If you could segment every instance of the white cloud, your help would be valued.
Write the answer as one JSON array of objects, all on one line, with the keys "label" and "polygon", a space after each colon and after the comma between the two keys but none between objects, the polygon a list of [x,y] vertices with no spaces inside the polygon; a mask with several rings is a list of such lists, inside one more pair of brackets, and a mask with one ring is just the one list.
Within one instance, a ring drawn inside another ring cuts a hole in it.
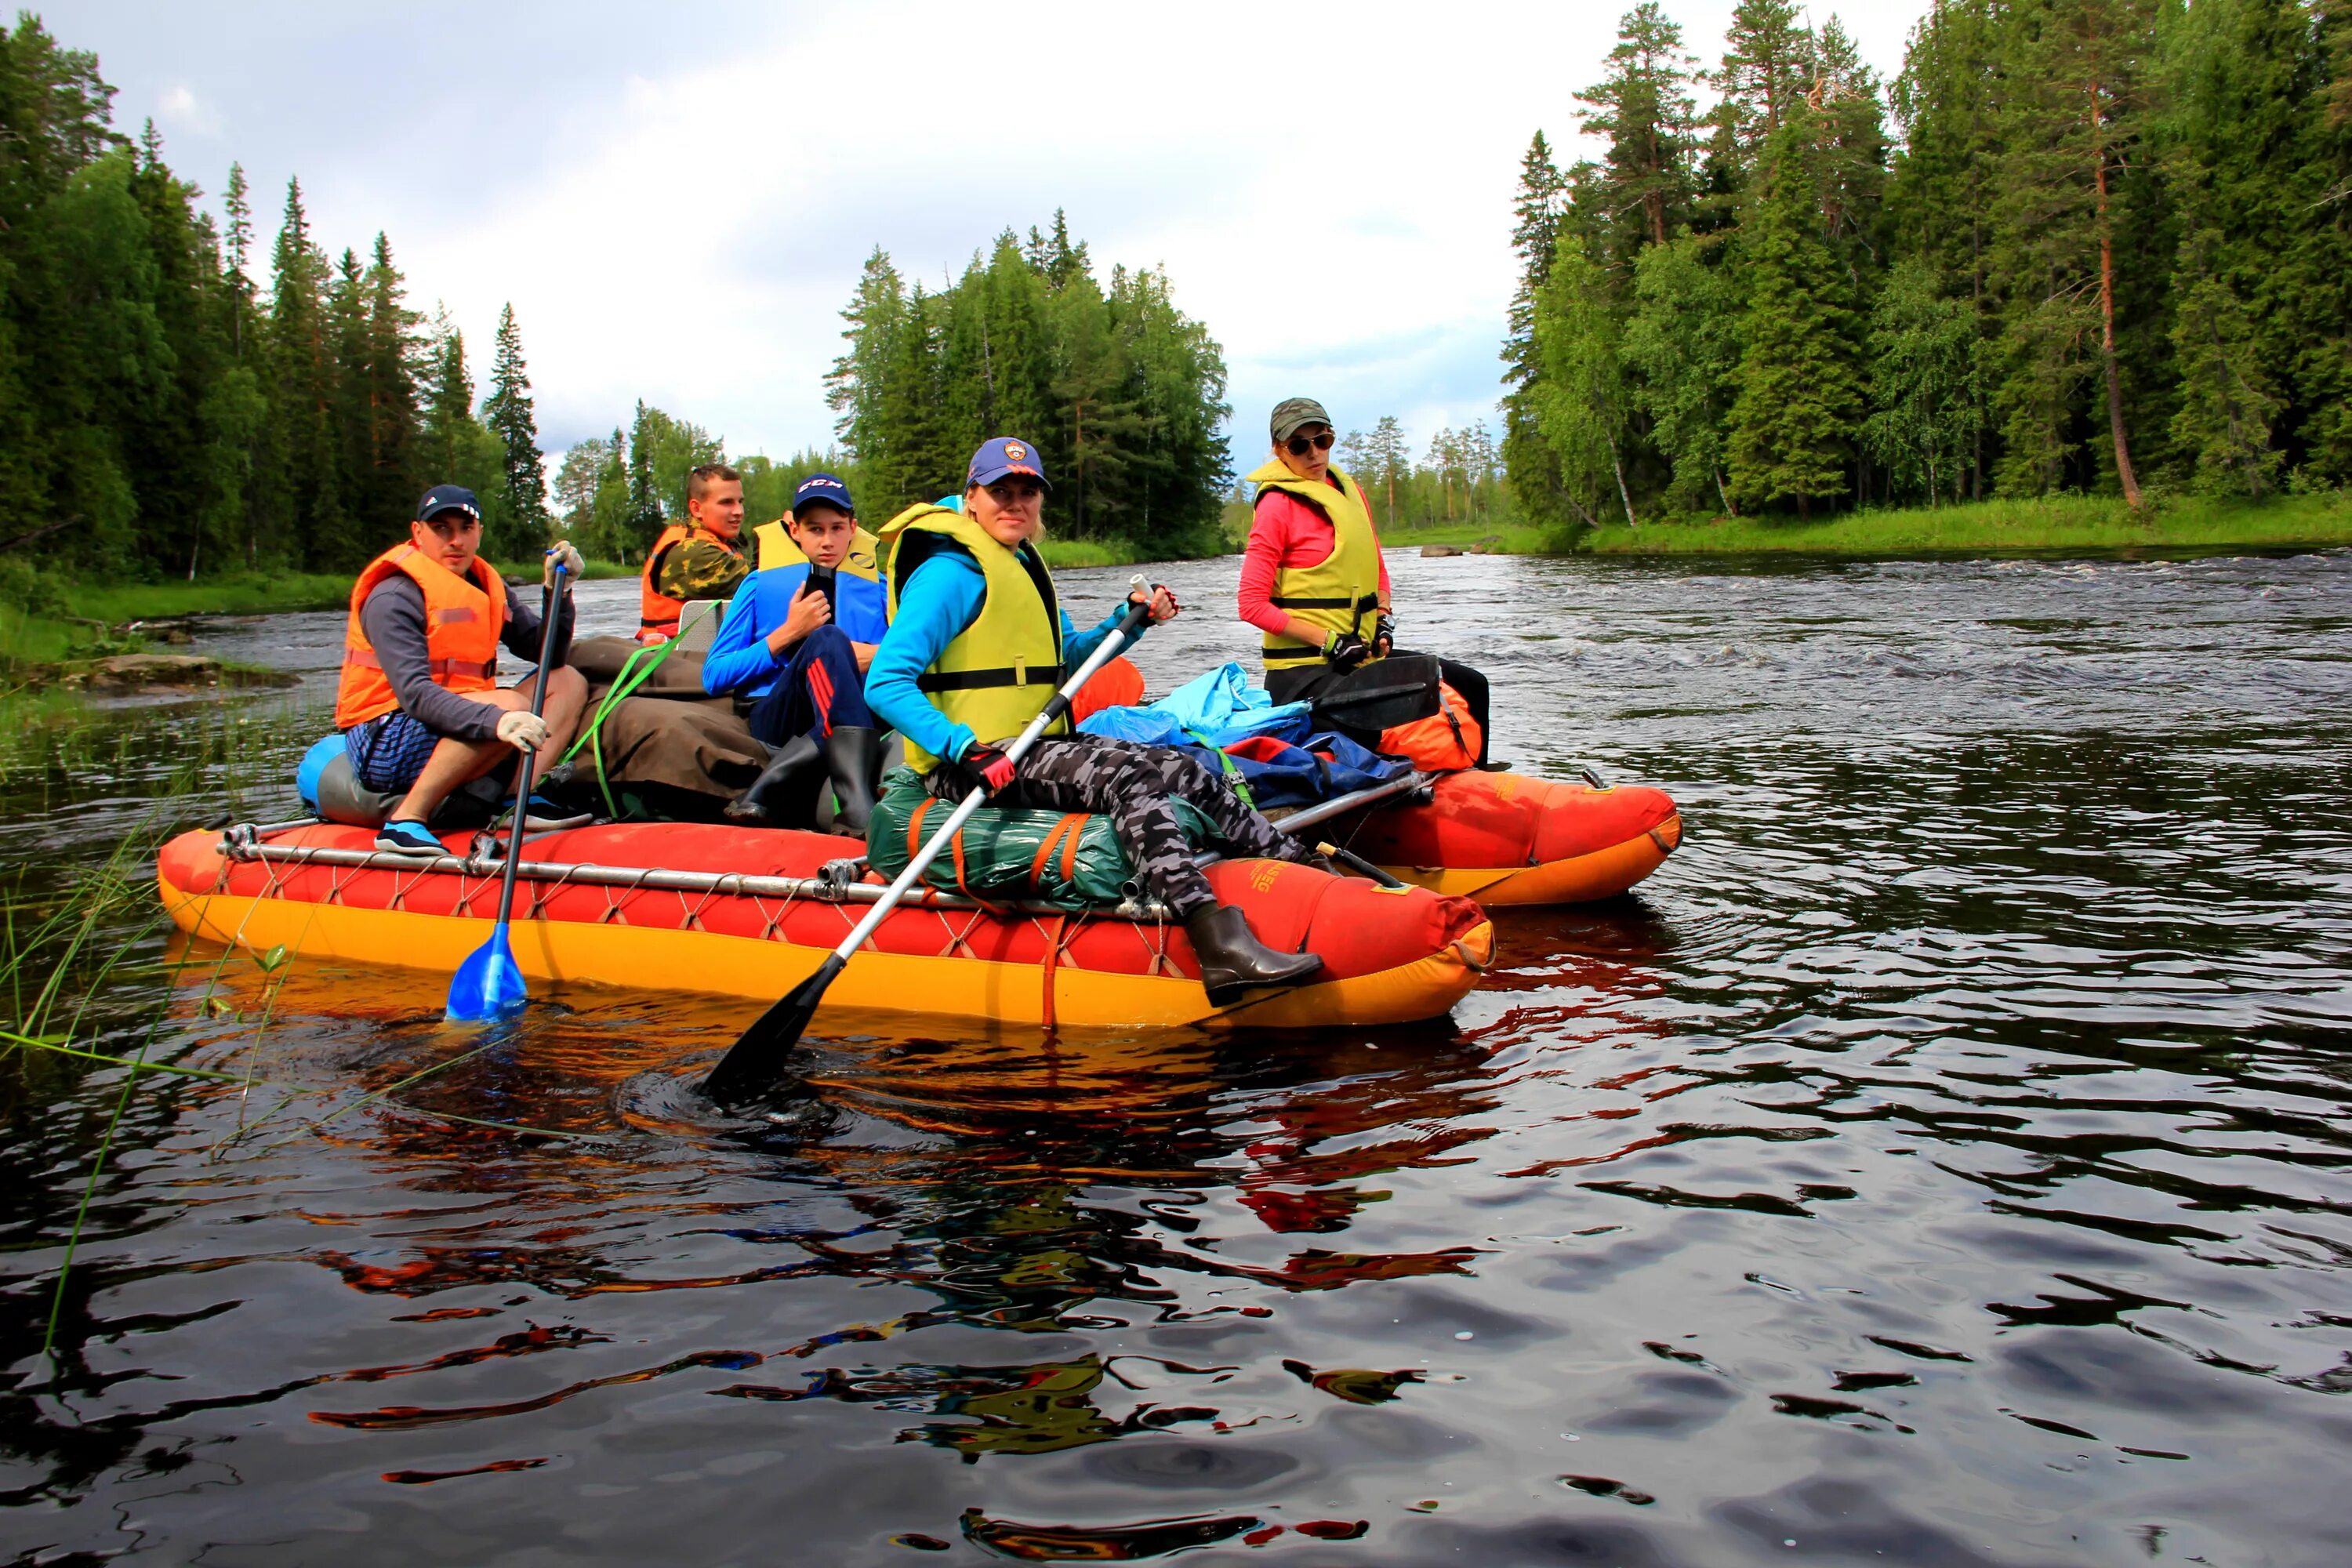
[{"label": "white cloud", "polygon": [[[1520,156],[1537,127],[1575,157],[1575,91],[1601,76],[1618,6],[1364,5],[1315,13],[1215,3],[1159,9],[1032,4],[1009,12],[924,1],[824,8],[681,9],[649,45],[640,13],[592,4],[491,19],[548,39],[538,69],[512,70],[513,50],[483,47],[497,71],[435,48],[432,18],[345,23],[306,10],[286,61],[226,50],[195,29],[146,45],[215,101],[241,104],[239,156],[263,189],[299,167],[319,237],[335,250],[387,230],[418,301],[448,300],[483,376],[499,304],[515,303],[550,444],[609,428],[641,396],[722,433],[737,452],[824,444],[832,429],[820,379],[841,348],[839,311],[875,244],[934,288],[1005,226],[1044,225],[1061,205],[1098,266],[1167,264],[1180,306],[1206,323],[1227,351],[1238,456],[1254,451],[1266,406],[1296,390],[1321,395],[1345,426],[1398,413],[1424,442],[1433,426],[1492,414],[1505,310],[1515,277],[1509,207]],[[1848,18],[1870,58],[1890,73],[1925,0],[1885,0]],[[1693,54],[1712,61],[1731,0],[1675,0]],[[174,85],[156,99],[160,117],[205,112],[195,90]]]},{"label": "white cloud", "polygon": [[165,90],[156,104],[155,118],[165,128],[191,132],[206,137],[218,137],[222,129],[219,115],[201,100],[192,89],[183,83],[173,85]]}]

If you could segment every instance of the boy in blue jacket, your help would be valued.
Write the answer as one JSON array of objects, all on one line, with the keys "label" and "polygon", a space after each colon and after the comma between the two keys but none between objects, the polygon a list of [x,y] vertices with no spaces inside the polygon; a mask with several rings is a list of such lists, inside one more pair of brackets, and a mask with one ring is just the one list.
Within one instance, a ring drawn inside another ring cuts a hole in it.
[{"label": "boy in blue jacket", "polygon": [[837,477],[819,472],[801,480],[786,523],[793,559],[782,565],[767,564],[774,552],[762,552],[763,567],[738,589],[702,668],[705,690],[735,698],[754,736],[774,750],[768,768],[725,812],[731,821],[803,826],[810,818],[817,787],[830,776],[838,804],[835,830],[862,837],[871,810],[881,756],[881,737],[862,692],[864,672],[887,628],[886,595],[876,570],[871,539],[858,529],[849,489]]}]

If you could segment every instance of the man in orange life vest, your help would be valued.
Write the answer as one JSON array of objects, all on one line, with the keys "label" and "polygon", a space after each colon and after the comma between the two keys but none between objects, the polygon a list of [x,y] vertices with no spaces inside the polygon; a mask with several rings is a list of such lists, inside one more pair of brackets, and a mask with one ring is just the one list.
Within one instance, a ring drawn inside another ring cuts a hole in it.
[{"label": "man in orange life vest", "polygon": [[687,478],[688,524],[670,524],[658,536],[641,572],[641,643],[656,644],[677,634],[684,605],[690,600],[730,598],[752,568],[740,537],[746,510],[740,471],[724,462],[695,466]]},{"label": "man in orange life vest", "polygon": [[443,843],[425,826],[442,803],[464,783],[490,772],[517,750],[530,758],[535,778],[563,751],[575,731],[588,692],[582,676],[563,663],[571,638],[571,584],[583,563],[568,542],[548,552],[548,578],[560,562],[565,569],[554,652],[541,717],[530,713],[535,676],[509,689],[496,687],[496,660],[500,643],[523,658],[538,658],[542,621],[537,605],[511,588],[478,553],[482,526],[476,497],[462,486],[442,485],[430,489],[420,502],[409,542],[388,550],[362,572],[352,596],[336,711],[357,782],[369,791],[405,791],[375,840],[378,849],[421,856],[444,854]]}]

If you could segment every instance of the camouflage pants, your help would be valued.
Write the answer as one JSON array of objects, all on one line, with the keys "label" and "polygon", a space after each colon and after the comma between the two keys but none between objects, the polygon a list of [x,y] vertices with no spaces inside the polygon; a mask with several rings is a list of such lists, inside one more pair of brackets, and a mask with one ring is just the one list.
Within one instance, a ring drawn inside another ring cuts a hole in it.
[{"label": "camouflage pants", "polygon": [[[1143,889],[1182,918],[1216,900],[1193,858],[1171,800],[1180,797],[1207,816],[1228,847],[1236,855],[1302,862],[1313,847],[1279,831],[1235,796],[1219,777],[1179,750],[1089,736],[1043,738],[1020,763],[1015,780],[989,803],[1008,807],[1107,815]],[[974,785],[959,765],[943,763],[928,776],[931,795],[959,799]]]}]

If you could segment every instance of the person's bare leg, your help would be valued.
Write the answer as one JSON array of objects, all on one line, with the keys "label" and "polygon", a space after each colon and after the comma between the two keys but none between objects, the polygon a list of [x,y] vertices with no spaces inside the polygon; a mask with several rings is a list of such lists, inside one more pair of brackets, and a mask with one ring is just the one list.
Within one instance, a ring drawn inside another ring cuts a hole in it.
[{"label": "person's bare leg", "polygon": [[[428,821],[434,811],[457,789],[472,779],[488,772],[514,752],[512,747],[501,741],[468,742],[445,737],[440,739],[415,782],[393,813],[391,820]],[[468,695],[469,700],[505,710],[527,710],[530,700],[527,692],[503,689]]]},{"label": "person's bare leg", "polygon": [[[542,715],[549,727],[549,739],[532,759],[533,784],[562,757],[577,732],[586,704],[589,687],[578,671],[567,666],[555,669],[550,679]],[[527,707],[536,676],[520,683],[513,693],[522,700],[517,706]]]}]

